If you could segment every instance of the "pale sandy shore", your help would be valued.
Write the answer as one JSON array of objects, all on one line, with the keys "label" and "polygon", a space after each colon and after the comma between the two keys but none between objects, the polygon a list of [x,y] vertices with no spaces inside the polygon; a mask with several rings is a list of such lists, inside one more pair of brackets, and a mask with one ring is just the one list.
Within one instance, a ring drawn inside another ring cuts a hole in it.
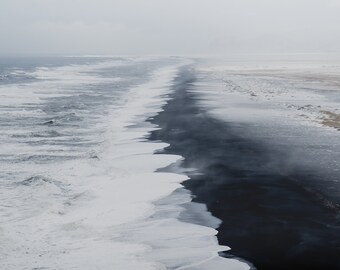
[{"label": "pale sandy shore", "polygon": [[213,74],[223,81],[224,87],[224,91],[249,97],[253,102],[257,101],[287,109],[298,118],[305,122],[314,123],[340,130],[340,61],[319,60],[317,61],[255,61],[251,62],[239,61],[224,61],[211,63],[202,65],[201,70]]}]

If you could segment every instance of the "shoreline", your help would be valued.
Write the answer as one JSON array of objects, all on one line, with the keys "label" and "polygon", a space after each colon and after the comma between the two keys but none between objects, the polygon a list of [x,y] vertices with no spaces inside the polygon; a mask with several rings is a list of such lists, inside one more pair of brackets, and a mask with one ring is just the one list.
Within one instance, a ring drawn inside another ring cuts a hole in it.
[{"label": "shoreline", "polygon": [[227,258],[239,257],[254,264],[258,269],[286,269],[299,267],[303,269],[338,269],[340,265],[338,257],[340,246],[337,237],[340,233],[339,222],[335,211],[322,205],[317,197],[296,183],[302,183],[304,178],[311,177],[310,173],[293,169],[282,173],[279,169],[285,166],[285,155],[277,150],[273,151],[262,143],[243,136],[246,131],[246,124],[226,123],[209,116],[207,112],[197,105],[198,97],[189,90],[194,87],[195,75],[186,69],[177,77],[174,84],[174,92],[162,111],[150,121],[161,128],[151,133],[150,140],[160,140],[170,144],[161,154],[179,154],[185,158],[181,165],[185,168],[196,168],[196,172],[187,173],[190,178],[182,184],[194,194],[194,202],[205,203],[212,215],[222,220],[222,224],[218,229],[218,239],[220,244],[229,246],[231,250],[224,253]]},{"label": "shoreline", "polygon": [[225,85],[223,91],[231,93],[237,93],[255,102],[259,102],[270,106],[274,103],[278,106],[289,111],[296,118],[314,125],[321,125],[340,131],[340,117],[337,102],[339,101],[340,85],[340,62],[338,61],[292,61],[287,61],[279,60],[270,62],[266,61],[244,62],[226,62],[206,60],[199,63],[199,70],[205,73],[218,77],[221,82]]}]

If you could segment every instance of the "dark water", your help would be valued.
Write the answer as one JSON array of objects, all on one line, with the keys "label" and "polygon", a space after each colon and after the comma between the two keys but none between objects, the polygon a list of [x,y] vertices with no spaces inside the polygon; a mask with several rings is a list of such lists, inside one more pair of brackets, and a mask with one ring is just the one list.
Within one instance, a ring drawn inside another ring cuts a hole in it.
[{"label": "dark water", "polygon": [[220,244],[231,246],[231,250],[223,255],[230,257],[236,256],[252,263],[259,270],[287,269],[340,269],[340,222],[338,206],[324,196],[302,185],[309,179],[322,183],[322,177],[311,170],[305,170],[297,164],[288,170],[281,171],[281,167],[287,167],[286,151],[271,147],[260,141],[247,137],[247,125],[222,122],[211,117],[197,105],[197,96],[189,91],[194,87],[195,75],[190,71],[183,71],[174,82],[174,92],[171,100],[164,106],[164,111],[151,121],[162,127],[150,135],[150,140],[161,140],[169,143],[166,153],[177,154],[184,157],[183,167],[196,168],[199,173],[188,174],[192,178],[183,184],[195,195],[194,201],[206,204],[211,213],[223,221],[219,229],[218,237]]}]

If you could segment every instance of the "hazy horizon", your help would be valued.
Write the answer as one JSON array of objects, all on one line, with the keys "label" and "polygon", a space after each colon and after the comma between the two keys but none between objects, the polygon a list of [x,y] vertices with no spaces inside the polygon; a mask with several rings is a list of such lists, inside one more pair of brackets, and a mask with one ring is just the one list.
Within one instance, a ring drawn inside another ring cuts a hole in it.
[{"label": "hazy horizon", "polygon": [[190,0],[180,1],[138,0],[100,0],[96,1],[84,0],[1,0],[0,7],[1,38],[0,55],[44,55],[48,54],[69,55],[75,54],[110,55],[217,55],[250,54],[283,54],[340,53],[340,33],[338,29],[340,22],[340,2],[335,0],[297,0],[261,0],[257,1],[245,0],[204,0],[200,1]]}]

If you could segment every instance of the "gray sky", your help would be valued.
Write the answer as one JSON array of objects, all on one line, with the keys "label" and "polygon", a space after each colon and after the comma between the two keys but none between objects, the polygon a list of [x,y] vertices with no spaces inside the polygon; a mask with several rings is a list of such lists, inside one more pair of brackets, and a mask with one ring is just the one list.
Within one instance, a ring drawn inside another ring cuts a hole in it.
[{"label": "gray sky", "polygon": [[141,54],[205,54],[261,53],[340,52],[340,0],[0,0],[0,54],[12,53],[29,54]]}]

